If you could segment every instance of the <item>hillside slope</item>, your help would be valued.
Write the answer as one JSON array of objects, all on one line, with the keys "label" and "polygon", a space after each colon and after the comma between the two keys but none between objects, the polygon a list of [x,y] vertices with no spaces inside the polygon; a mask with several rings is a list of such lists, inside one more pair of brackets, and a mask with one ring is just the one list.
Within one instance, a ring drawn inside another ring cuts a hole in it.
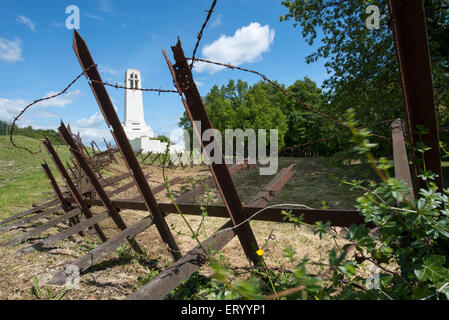
[{"label": "hillside slope", "polygon": [[[9,141],[9,136],[0,136],[0,220],[6,217],[31,207],[32,203],[50,195],[51,187],[41,166],[44,160],[46,160],[59,183],[61,181],[53,164],[43,146],[41,153],[35,155],[31,154],[25,150],[15,148]],[[39,151],[39,140],[22,136],[15,136],[14,140],[18,146],[25,146],[34,151]],[[65,162],[69,157],[69,151],[67,147],[55,145],[55,148],[61,158]]]}]

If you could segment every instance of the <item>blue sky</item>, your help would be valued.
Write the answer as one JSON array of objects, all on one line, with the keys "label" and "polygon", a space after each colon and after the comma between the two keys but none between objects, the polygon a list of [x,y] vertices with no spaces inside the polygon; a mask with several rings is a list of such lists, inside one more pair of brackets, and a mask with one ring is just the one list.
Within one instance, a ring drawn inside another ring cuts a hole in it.
[{"label": "blue sky", "polygon": [[[122,83],[126,68],[136,68],[142,71],[143,87],[173,89],[172,80],[160,50],[166,49],[172,59],[170,47],[180,36],[186,56],[191,56],[196,40],[196,36],[206,16],[205,10],[210,7],[211,0],[150,0],[121,1],[117,0],[64,1],[60,0],[20,1],[2,0],[0,4],[0,120],[9,120],[29,102],[63,89],[81,70],[72,49],[72,31],[65,28],[67,5],[78,5],[81,15],[81,23],[79,31],[87,43],[104,81]],[[301,36],[299,29],[293,27],[292,22],[279,22],[279,16],[288,12],[279,0],[219,0],[214,13],[204,33],[197,56],[258,70],[272,79],[288,85],[307,76],[321,85],[327,75],[322,61],[309,65],[305,64],[305,57],[317,47],[310,47]],[[30,125],[37,128],[57,128],[61,119],[80,131],[86,143],[93,139],[100,141],[103,136],[110,139],[107,128],[86,80],[82,77],[65,96],[32,107],[19,122],[19,126]],[[177,94],[166,94],[144,93],[145,120],[153,129],[155,133],[169,135],[176,128],[180,116],[184,110]],[[231,79],[242,79],[250,83],[260,81],[257,76],[234,70],[217,70],[198,65],[193,74],[201,94],[205,96],[214,84],[223,85]],[[123,120],[124,91],[112,88],[107,89],[119,113],[119,117]]]}]

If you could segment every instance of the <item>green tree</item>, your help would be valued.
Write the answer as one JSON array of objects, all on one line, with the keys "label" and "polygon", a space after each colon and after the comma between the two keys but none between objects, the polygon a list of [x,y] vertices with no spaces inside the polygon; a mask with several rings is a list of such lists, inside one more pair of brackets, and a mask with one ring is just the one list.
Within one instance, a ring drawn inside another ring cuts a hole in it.
[{"label": "green tree", "polygon": [[[214,127],[224,134],[226,129],[243,129],[241,130],[253,129],[257,131],[259,129],[278,129],[279,135],[278,146],[283,148],[285,136],[288,127],[286,118],[279,106],[272,103],[271,89],[261,82],[250,87],[247,83],[241,80],[230,80],[228,84],[219,88],[215,84],[203,100],[210,119]],[[179,121],[180,126],[191,131],[191,124],[186,112]]]},{"label": "green tree", "polygon": [[156,140],[160,140],[161,142],[165,142],[171,144],[171,141],[167,136],[163,135],[159,135],[154,139]]},{"label": "green tree", "polygon": [[[22,128],[16,125],[14,131],[13,135],[20,135],[36,139],[41,139],[48,138],[52,144],[59,145],[65,144],[62,138],[58,132],[54,130],[50,129],[35,129],[31,127],[33,126],[29,126]],[[8,133],[10,132],[11,128],[11,126],[6,123],[8,129]]]},{"label": "green tree", "polygon": [[[397,61],[392,33],[389,27],[387,0],[355,1],[312,0],[283,0],[282,3],[290,12],[281,17],[281,21],[294,20],[294,26],[300,27],[302,35],[311,45],[320,37],[321,43],[317,50],[305,59],[309,64],[321,58],[326,60],[325,65],[330,76],[324,83],[330,105],[328,110],[338,119],[343,119],[345,110],[351,108],[355,110],[361,124],[366,125],[382,120],[403,116],[403,101]],[[448,106],[449,96],[449,89],[447,85],[449,78],[449,6],[447,0],[424,0],[425,5],[433,71],[436,102],[439,111]],[[368,16],[365,11],[370,4],[378,5],[382,13],[380,30],[366,28],[365,21]],[[381,134],[388,134],[388,127],[375,127],[375,131]],[[440,124],[445,120],[444,115],[439,113]],[[383,144],[387,149],[389,144]]]}]

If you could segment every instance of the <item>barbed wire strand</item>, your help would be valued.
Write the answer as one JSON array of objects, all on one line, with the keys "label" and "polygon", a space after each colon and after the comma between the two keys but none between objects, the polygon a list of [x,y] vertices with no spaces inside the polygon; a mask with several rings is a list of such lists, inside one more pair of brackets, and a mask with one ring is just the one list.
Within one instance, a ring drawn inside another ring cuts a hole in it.
[{"label": "barbed wire strand", "polygon": [[[257,75],[284,94],[285,95],[298,102],[311,111],[335,123],[340,126],[347,128],[351,128],[346,124],[338,121],[334,119],[329,115],[317,110],[310,105],[302,101],[285,90],[273,81],[260,72],[239,67],[228,64],[221,63],[199,58],[185,58],[193,61],[199,61],[218,65],[232,69],[237,69],[246,72],[252,73]],[[16,126],[16,123],[25,112],[32,106],[43,101],[53,99],[68,92],[66,91],[80,79],[82,75],[96,65],[92,65],[76,77],[68,86],[58,93],[51,96],[35,100],[24,108],[15,118],[11,127],[10,136],[10,141],[14,147],[25,150],[32,154],[37,154],[42,151],[40,143],[39,146],[39,151],[35,152],[24,146],[19,146],[14,142],[13,137],[14,130]],[[117,89],[133,90],[147,92],[170,93],[179,93],[175,90],[147,88],[132,88],[95,80],[91,80],[92,83],[98,83],[107,86],[113,87]],[[345,134],[338,134],[333,136],[302,144],[283,148],[280,151],[286,150],[321,142],[327,141],[343,135]],[[365,126],[367,128],[395,120],[393,118],[388,120],[383,120],[371,125]],[[392,139],[372,133],[372,136],[380,138],[388,141]]]},{"label": "barbed wire strand", "polygon": [[178,91],[174,90],[161,89],[147,88],[132,88],[124,86],[119,85],[116,83],[117,84],[113,84],[106,82],[104,82],[96,80],[90,80],[90,82],[100,84],[107,86],[113,87],[117,89],[134,90],[136,91],[151,92],[166,93],[178,93]]},{"label": "barbed wire strand", "polygon": [[209,10],[207,10],[205,11],[209,13],[208,14],[204,22],[200,31],[197,35],[197,41],[192,54],[193,59],[190,65],[190,70],[192,70],[194,64],[196,52],[199,46],[199,44],[202,38],[204,29],[205,29],[210,18],[214,10],[217,0],[214,0]]},{"label": "barbed wire strand", "polygon": [[[322,112],[316,109],[309,104],[302,101],[298,98],[288,92],[275,82],[271,80],[263,74],[257,71],[244,68],[229,64],[222,63],[200,58],[186,58],[186,60],[189,60],[202,62],[216,65],[225,67],[231,69],[235,69],[246,72],[255,74],[262,78],[265,81],[280,91],[286,96],[296,101],[302,105],[307,109],[312,112],[321,116],[342,127],[349,129],[352,128],[348,125],[338,121],[333,118],[329,115]],[[374,136],[388,141],[392,140],[384,136],[379,135],[375,134],[371,134]]]},{"label": "barbed wire strand", "polygon": [[[13,138],[13,134],[16,127],[16,123],[27,110],[31,107],[35,105],[40,102],[53,99],[61,95],[66,94],[69,89],[87,72],[92,68],[98,66],[95,64],[90,66],[86,70],[81,73],[73,80],[61,91],[53,95],[46,97],[38,99],[29,104],[14,118],[9,135],[11,144],[16,148],[25,150],[32,154],[38,154],[42,152],[41,146],[42,142],[39,145],[39,151],[33,151],[28,148],[24,146],[20,146],[15,143]],[[90,81],[94,83],[99,83],[104,85],[113,87],[117,89],[136,90],[148,92],[169,93],[178,93],[177,91],[173,90],[146,88],[132,88],[111,84],[107,82],[104,82],[93,80]]]},{"label": "barbed wire strand", "polygon": [[66,93],[70,87],[76,83],[85,73],[95,66],[96,67],[95,63],[94,65],[89,66],[86,70],[79,74],[75,79],[70,82],[68,86],[58,93],[51,96],[38,99],[29,104],[15,117],[11,127],[10,134],[10,141],[13,146],[19,149],[22,149],[27,151],[32,154],[37,154],[41,152],[42,152],[41,146],[42,142],[39,145],[39,151],[35,152],[24,146],[17,146],[13,139],[13,135],[16,124],[16,123],[25,112],[32,106],[40,102],[56,98],[57,97]]},{"label": "barbed wire strand", "polygon": [[[305,143],[290,146],[284,147],[278,150],[278,152],[287,151],[285,150],[295,149],[311,145],[322,142],[324,142],[340,137],[351,134],[350,132],[346,132],[344,133],[340,133],[333,135],[332,136],[320,139]],[[360,130],[364,128],[372,128],[381,124],[384,124],[389,123],[394,121],[396,119],[390,119],[386,120],[383,120],[369,125],[367,126],[363,126],[356,129]]]}]

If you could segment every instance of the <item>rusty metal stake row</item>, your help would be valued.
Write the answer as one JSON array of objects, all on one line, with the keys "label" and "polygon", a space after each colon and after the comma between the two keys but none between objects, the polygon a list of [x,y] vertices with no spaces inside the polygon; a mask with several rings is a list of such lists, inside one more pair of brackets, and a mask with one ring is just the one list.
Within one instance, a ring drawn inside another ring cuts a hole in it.
[{"label": "rusty metal stake row", "polygon": [[85,74],[90,81],[90,86],[104,117],[109,127],[113,128],[112,134],[128,168],[131,171],[137,187],[146,205],[148,210],[152,215],[156,226],[164,242],[167,244],[173,259],[177,260],[182,257],[180,250],[167,224],[161,211],[158,206],[150,187],[141,169],[120,121],[109,96],[102,82],[101,77],[85,42],[76,30],[74,31],[73,48],[83,70],[88,70]]},{"label": "rusty metal stake row", "polygon": [[[62,163],[60,159],[49,140],[46,138],[43,143],[47,151],[53,159],[54,163],[60,174],[65,181],[72,195],[81,211],[87,219],[91,218],[93,215],[88,206],[83,199],[81,194],[76,187]],[[104,243],[107,239],[103,232],[98,224],[94,224],[94,228],[99,237]]]},{"label": "rusty metal stake row", "polygon": [[[81,169],[87,177],[92,187],[95,191],[114,222],[121,231],[127,228],[126,224],[120,215],[118,210],[112,205],[112,203],[97,178],[95,174],[88,164],[81,151],[76,144],[72,136],[67,129],[63,122],[61,120],[61,124],[58,130],[61,136],[67,145],[68,145],[71,152]],[[128,239],[129,243],[134,250],[139,253],[144,253],[140,247],[135,239]]]},{"label": "rusty metal stake row", "polygon": [[[45,161],[42,165],[42,167],[47,177],[50,181],[50,183],[55,193],[57,198],[59,201],[61,206],[65,213],[66,213],[72,210],[73,208],[65,199],[47,163]],[[75,225],[80,222],[79,221],[79,217],[76,216],[71,218],[70,217],[69,221],[71,225]],[[85,234],[81,233],[79,234],[82,236]]]},{"label": "rusty metal stake row", "polygon": [[[193,127],[195,133],[201,145],[203,151],[207,146],[202,139],[203,133],[207,130],[213,128],[195,83],[183,51],[179,38],[177,44],[172,49],[176,63],[173,67],[164,50],[163,53],[173,78],[174,84],[180,95]],[[246,217],[243,205],[228,169],[221,154],[222,160],[221,164],[213,163],[209,166],[229,215],[234,225],[237,225],[245,221]],[[248,221],[236,229],[237,234],[247,258],[256,266],[264,266],[263,258],[257,255],[258,245],[254,234]],[[221,152],[220,147],[217,145],[213,152]],[[196,127],[197,122],[201,123],[201,128]],[[185,99],[182,96],[184,93]]]}]

